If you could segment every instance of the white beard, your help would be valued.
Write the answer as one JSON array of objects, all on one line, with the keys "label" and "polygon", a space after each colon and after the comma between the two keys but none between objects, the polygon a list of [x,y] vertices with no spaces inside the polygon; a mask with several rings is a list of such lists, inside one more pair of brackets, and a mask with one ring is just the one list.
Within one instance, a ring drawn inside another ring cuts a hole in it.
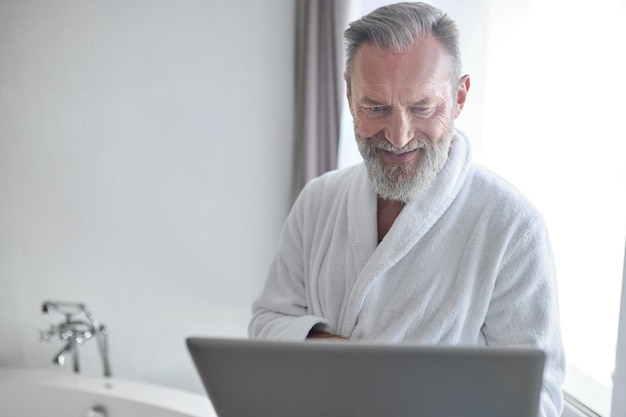
[{"label": "white beard", "polygon": [[[368,138],[364,138],[355,133],[359,150],[365,162],[369,177],[378,195],[383,199],[407,203],[417,195],[426,191],[431,187],[435,179],[447,161],[452,141],[454,129],[452,122],[447,130],[433,145],[429,140],[413,139],[402,148],[397,148],[381,135]],[[379,154],[380,149],[397,153],[407,152],[419,148],[423,153],[417,167],[404,164],[400,164],[389,167],[385,167]]]}]

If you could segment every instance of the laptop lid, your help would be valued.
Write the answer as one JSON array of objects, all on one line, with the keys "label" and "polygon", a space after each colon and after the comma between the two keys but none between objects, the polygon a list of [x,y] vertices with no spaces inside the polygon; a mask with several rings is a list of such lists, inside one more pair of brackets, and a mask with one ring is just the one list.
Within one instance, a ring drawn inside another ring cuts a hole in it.
[{"label": "laptop lid", "polygon": [[320,341],[293,342],[257,341],[238,339],[187,338],[187,346],[209,397],[219,417],[469,417],[537,417],[545,356],[542,351],[531,348],[501,348],[418,346],[405,344],[374,344]]}]

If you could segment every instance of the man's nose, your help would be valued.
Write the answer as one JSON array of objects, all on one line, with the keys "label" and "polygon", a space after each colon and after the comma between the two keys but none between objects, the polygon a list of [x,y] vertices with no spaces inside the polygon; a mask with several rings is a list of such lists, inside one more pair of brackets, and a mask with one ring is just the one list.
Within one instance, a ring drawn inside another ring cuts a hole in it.
[{"label": "man's nose", "polygon": [[409,117],[404,111],[393,111],[389,120],[385,133],[386,139],[391,143],[398,148],[404,147],[407,143],[413,139],[414,133]]}]

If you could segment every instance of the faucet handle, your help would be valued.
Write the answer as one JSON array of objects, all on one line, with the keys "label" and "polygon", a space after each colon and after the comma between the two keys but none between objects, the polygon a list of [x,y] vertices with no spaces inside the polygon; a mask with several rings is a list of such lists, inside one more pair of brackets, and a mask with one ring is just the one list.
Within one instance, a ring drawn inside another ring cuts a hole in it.
[{"label": "faucet handle", "polygon": [[42,341],[49,342],[52,337],[56,334],[56,330],[53,326],[48,330],[41,330],[39,331],[40,335],[40,341]]},{"label": "faucet handle", "polygon": [[93,334],[91,331],[87,330],[84,331],[75,333],[74,335],[74,339],[76,343],[81,344],[88,340],[92,338]]}]

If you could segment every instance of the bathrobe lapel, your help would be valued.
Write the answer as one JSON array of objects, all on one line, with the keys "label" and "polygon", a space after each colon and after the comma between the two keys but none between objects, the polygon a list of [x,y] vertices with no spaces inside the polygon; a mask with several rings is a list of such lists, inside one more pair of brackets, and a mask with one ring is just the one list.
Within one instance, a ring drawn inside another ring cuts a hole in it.
[{"label": "bathrobe lapel", "polygon": [[432,187],[425,193],[407,204],[381,243],[377,246],[376,194],[372,189],[364,167],[361,171],[357,182],[358,186],[353,188],[348,198],[349,243],[351,248],[355,273],[357,277],[352,288],[348,304],[344,310],[339,322],[341,334],[347,335],[351,334],[357,323],[363,304],[375,280],[382,279],[387,271],[403,259],[415,245],[441,217],[456,197],[467,175],[471,162],[471,149],[467,138],[460,132],[456,130],[449,160],[437,177]]}]

